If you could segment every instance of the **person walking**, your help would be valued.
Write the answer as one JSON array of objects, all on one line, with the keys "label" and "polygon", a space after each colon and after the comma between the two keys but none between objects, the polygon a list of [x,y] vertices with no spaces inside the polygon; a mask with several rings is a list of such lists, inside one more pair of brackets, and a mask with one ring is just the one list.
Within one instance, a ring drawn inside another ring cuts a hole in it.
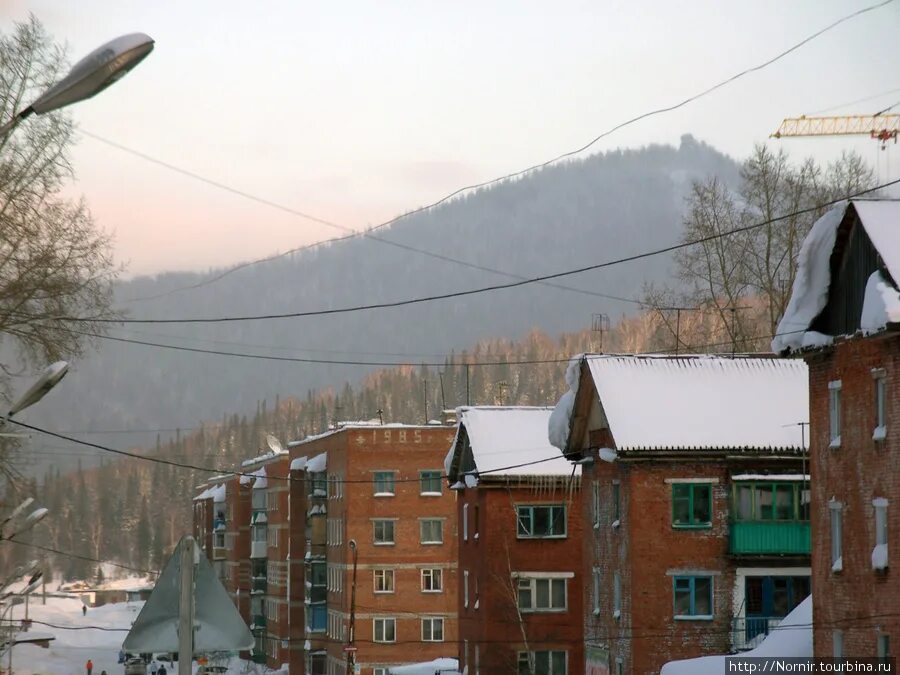
[{"label": "person walking", "polygon": [[89,658],[85,665],[86,665],[86,669],[87,675],[92,675],[93,665],[93,661]]},{"label": "person walking", "polygon": [[164,664],[160,664],[157,673],[157,675],[166,675],[167,671]]},{"label": "person walking", "polygon": [[86,614],[87,608],[85,604],[83,604],[82,608],[83,616],[87,615]]},{"label": "person walking", "polygon": [[154,658],[151,662],[150,665],[150,674],[153,675],[159,675],[158,672],[160,666]]}]

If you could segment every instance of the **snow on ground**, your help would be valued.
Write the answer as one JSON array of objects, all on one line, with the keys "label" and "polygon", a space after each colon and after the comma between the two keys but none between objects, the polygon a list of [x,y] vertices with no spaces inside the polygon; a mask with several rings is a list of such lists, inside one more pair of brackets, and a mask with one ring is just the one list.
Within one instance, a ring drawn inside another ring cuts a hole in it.
[{"label": "snow on ground", "polygon": [[[121,675],[123,668],[117,661],[122,642],[144,602],[120,603],[89,609],[83,617],[81,601],[75,598],[47,597],[47,605],[41,605],[39,597],[32,597],[29,602],[29,616],[34,622],[32,630],[36,632],[53,633],[56,637],[48,650],[34,645],[18,645],[13,648],[13,672],[41,675],[83,675],[85,662],[90,658],[94,664],[94,672],[98,674],[105,670],[109,675]],[[15,621],[21,620],[24,616],[24,606],[18,605],[12,611]],[[78,630],[59,629],[54,626],[74,627]],[[108,629],[126,629],[120,631]]]},{"label": "snow on ground", "polygon": [[[55,636],[48,649],[26,644],[16,645],[13,650],[13,672],[22,675],[84,675],[86,660],[91,659],[94,665],[93,672],[98,675],[104,671],[109,675],[123,675],[124,666],[118,663],[118,655],[128,630],[143,606],[145,602],[116,603],[88,609],[86,615],[82,615],[82,602],[74,597],[48,597],[46,605],[40,605],[40,597],[32,597],[29,603],[29,616],[34,622],[30,634],[49,633]],[[227,675],[277,675],[279,671],[273,671],[262,666],[233,657],[213,661],[218,665],[228,665]],[[18,605],[12,610],[16,623],[24,617],[24,605]],[[176,675],[176,669],[169,669],[170,675]],[[53,626],[63,626],[74,629],[60,629]],[[198,667],[196,663],[192,666],[195,673]]]}]

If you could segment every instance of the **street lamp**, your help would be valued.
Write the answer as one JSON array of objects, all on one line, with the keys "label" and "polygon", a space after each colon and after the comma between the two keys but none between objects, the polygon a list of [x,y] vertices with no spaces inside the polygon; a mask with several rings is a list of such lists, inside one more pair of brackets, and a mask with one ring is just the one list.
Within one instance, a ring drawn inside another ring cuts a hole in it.
[{"label": "street lamp", "polygon": [[144,59],[154,48],[154,40],[143,33],[134,33],[119,37],[99,47],[77,63],[64,78],[48,89],[32,104],[18,113],[8,122],[0,127],[0,138],[6,137],[22,120],[33,114],[44,114],[92,97],[114,83]]},{"label": "street lamp", "polygon": [[10,409],[6,416],[8,418],[27,408],[41,400],[68,372],[68,363],[64,361],[58,361],[46,367],[38,379],[19,399]]}]

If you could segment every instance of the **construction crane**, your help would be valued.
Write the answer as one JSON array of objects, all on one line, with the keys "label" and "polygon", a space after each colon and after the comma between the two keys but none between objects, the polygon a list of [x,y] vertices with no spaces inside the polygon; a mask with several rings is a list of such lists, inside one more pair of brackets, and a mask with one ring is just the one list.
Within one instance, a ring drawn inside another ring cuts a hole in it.
[{"label": "construction crane", "polygon": [[784,119],[780,127],[770,137],[776,138],[791,137],[862,135],[867,135],[876,140],[880,141],[884,150],[887,141],[892,139],[896,144],[900,127],[900,114],[879,114],[872,115],[859,115],[812,117],[803,116]]}]

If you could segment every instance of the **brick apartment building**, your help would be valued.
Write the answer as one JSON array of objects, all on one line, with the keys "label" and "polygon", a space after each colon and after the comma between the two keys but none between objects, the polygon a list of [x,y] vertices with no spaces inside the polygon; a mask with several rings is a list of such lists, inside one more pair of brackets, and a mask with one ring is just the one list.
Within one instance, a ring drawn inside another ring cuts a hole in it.
[{"label": "brick apartment building", "polygon": [[[275,669],[287,664],[291,673],[314,675],[345,675],[354,564],[350,540],[356,543],[358,557],[356,561],[355,654],[362,675],[386,675],[388,666],[433,659],[456,651],[456,562],[455,495],[442,485],[441,463],[454,434],[448,427],[348,424],[325,434],[289,444],[289,452],[266,454],[243,463],[241,474],[225,481],[225,528],[227,588],[258,641],[250,657]],[[439,585],[423,587],[426,577]],[[203,509],[194,510],[198,517],[207,518]]]},{"label": "brick apartment building", "polygon": [[193,536],[212,564],[220,581],[225,585],[226,579],[226,551],[225,544],[226,482],[229,476],[216,476],[197,488],[201,491],[193,500],[194,520]]},{"label": "brick apartment building", "polygon": [[895,653],[900,635],[900,578],[890,569],[889,542],[900,542],[900,519],[895,515],[900,497],[900,400],[896,389],[900,371],[900,201],[856,200],[837,206],[815,224],[801,250],[798,272],[790,302],[773,343],[773,351],[801,353],[809,368],[811,465],[814,480],[812,496],[814,652],[816,656],[885,657]]},{"label": "brick apartment building", "polygon": [[583,665],[583,598],[585,582],[581,567],[583,533],[580,466],[572,467],[546,439],[551,408],[517,407],[466,407],[459,409],[457,436],[444,463],[450,485],[458,491],[457,508],[460,583],[456,610],[459,617],[458,663],[471,675],[531,672],[556,675],[581,672]]},{"label": "brick apartment building", "polygon": [[571,364],[566,376],[571,389],[558,404],[550,422],[550,440],[583,469],[581,494],[586,521],[582,555],[582,576],[588,580],[584,605],[585,671],[592,675],[657,673],[667,661],[746,649],[753,646],[810,592],[809,488],[802,428],[808,414],[807,373],[803,362],[767,358],[677,357],[585,355]]}]

